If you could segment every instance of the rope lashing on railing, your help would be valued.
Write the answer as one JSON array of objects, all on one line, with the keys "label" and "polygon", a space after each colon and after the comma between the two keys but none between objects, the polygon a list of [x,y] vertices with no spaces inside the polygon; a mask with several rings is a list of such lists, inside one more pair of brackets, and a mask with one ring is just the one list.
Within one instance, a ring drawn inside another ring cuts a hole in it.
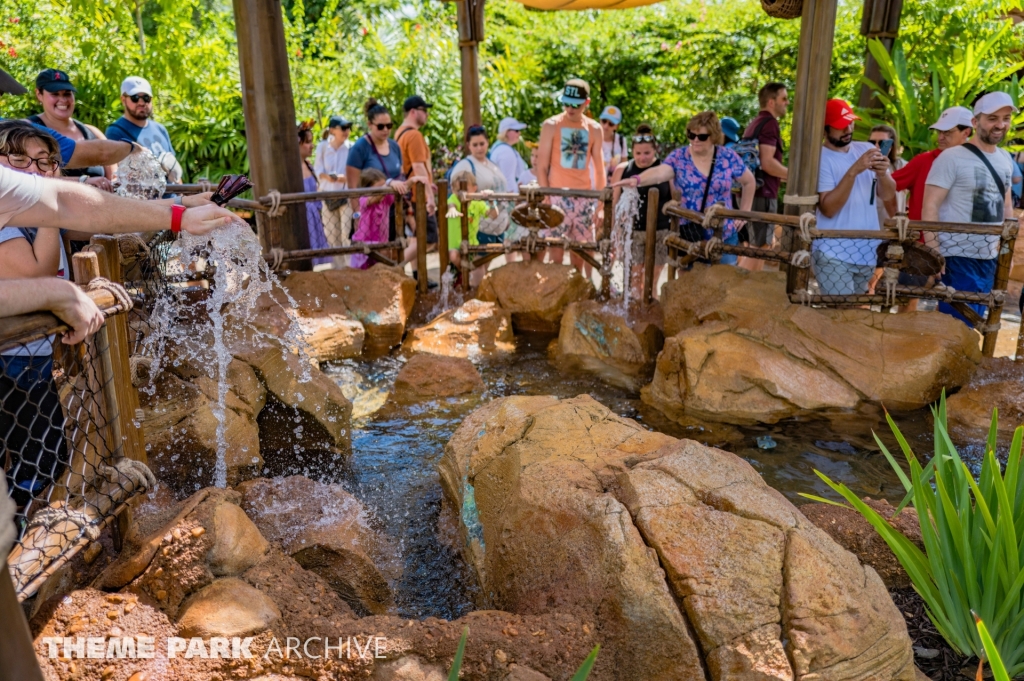
[{"label": "rope lashing on railing", "polygon": [[883,271],[883,281],[885,289],[885,306],[891,307],[895,304],[896,288],[899,279],[900,269],[893,267],[885,267]]},{"label": "rope lashing on railing", "polygon": [[468,258],[469,254],[469,245],[468,240],[463,240],[460,245],[460,253],[463,258]]},{"label": "rope lashing on railing", "polygon": [[42,508],[35,512],[28,521],[25,529],[26,533],[35,528],[42,528],[48,533],[61,523],[68,523],[78,527],[83,534],[91,541],[99,540],[102,530],[86,512],[64,505],[60,506]]},{"label": "rope lashing on railing", "polygon": [[121,477],[127,478],[133,485],[135,492],[146,491],[155,488],[157,483],[155,476],[147,465],[140,461],[122,457],[112,465],[107,465],[101,462],[97,465],[97,470],[104,479],[112,484],[122,485]]},{"label": "rope lashing on railing", "polygon": [[811,243],[810,229],[816,225],[816,213],[805,212],[800,215],[799,229],[800,229],[802,239],[807,243]]},{"label": "rope lashing on railing", "polygon": [[88,291],[106,291],[112,295],[117,302],[116,307],[119,311],[127,312],[133,309],[134,305],[133,300],[122,286],[107,279],[102,277],[98,277],[91,280],[85,288]]},{"label": "rope lashing on railing", "polygon": [[276,246],[270,248],[270,254],[272,258],[270,265],[270,269],[273,271],[277,271],[280,267],[285,256],[285,250]]},{"label": "rope lashing on railing", "polygon": [[711,206],[707,209],[703,219],[702,224],[705,230],[711,229],[714,227],[714,223],[718,221],[718,213],[724,207],[720,204],[716,203]]},{"label": "rope lashing on railing", "polygon": [[272,189],[268,192],[268,196],[271,202],[270,208],[268,210],[268,215],[271,217],[279,217],[283,215],[286,209],[281,204],[281,193],[276,189]]},{"label": "rope lashing on railing", "polygon": [[369,242],[363,242],[363,245],[362,250],[364,255],[369,255],[371,252],[371,250]]},{"label": "rope lashing on railing", "polygon": [[998,332],[1001,328],[1001,322],[997,321],[991,324],[980,324],[974,327],[977,331],[984,335],[989,333]]},{"label": "rope lashing on railing", "polygon": [[522,187],[521,188],[528,204],[534,204],[538,202],[537,195],[538,197],[537,190],[539,189],[539,185],[535,184],[530,184]]},{"label": "rope lashing on railing", "polygon": [[811,292],[807,289],[799,289],[795,291],[799,304],[803,306],[809,306],[811,299]]},{"label": "rope lashing on railing", "polygon": [[788,205],[805,206],[815,206],[819,203],[819,198],[817,194],[807,196],[803,196],[788,194],[783,197],[784,204]]},{"label": "rope lashing on railing", "polygon": [[202,189],[202,193],[207,193],[212,191],[213,187],[209,180],[205,178],[199,178],[198,183]]},{"label": "rope lashing on railing", "polygon": [[137,259],[140,255],[149,256],[150,252],[150,248],[146,241],[140,236],[134,233],[126,233],[117,235],[118,248],[123,259]]},{"label": "rope lashing on railing", "polygon": [[397,239],[399,243],[401,248],[403,251],[407,248],[409,240],[406,236],[398,236]]},{"label": "rope lashing on railing", "polygon": [[909,217],[904,213],[898,213],[895,217],[896,228],[898,236],[900,242],[906,241],[909,237],[910,228],[909,227]]},{"label": "rope lashing on railing", "polygon": [[612,264],[609,256],[612,244],[610,239],[606,238],[601,240],[599,243],[599,251],[602,258],[600,271],[602,278],[609,277],[611,276]]},{"label": "rope lashing on railing", "polygon": [[945,302],[950,303],[953,301],[953,296],[956,292],[956,289],[940,282],[935,284],[931,289],[937,293],[944,294],[945,298]]},{"label": "rope lashing on railing", "polygon": [[149,372],[153,362],[153,358],[142,355],[132,355],[129,359],[129,368],[131,376],[131,381],[134,387],[140,387],[142,383],[142,378],[140,374],[140,369],[144,367]]},{"label": "rope lashing on railing", "polygon": [[790,265],[794,267],[804,269],[810,267],[811,261],[811,255],[809,251],[805,250],[799,250],[792,253],[790,259]]},{"label": "rope lashing on railing", "polygon": [[712,261],[716,256],[720,256],[723,242],[717,237],[714,236],[704,243],[704,258],[709,261]]},{"label": "rope lashing on railing", "polygon": [[1004,220],[1003,226],[1003,230],[1001,236],[1002,240],[1006,241],[1013,236],[1013,230],[1017,223],[1012,220]]},{"label": "rope lashing on railing", "polygon": [[537,237],[535,232],[531,230],[527,237],[526,244],[527,252],[531,254],[531,255],[535,254],[537,245]]},{"label": "rope lashing on railing", "polygon": [[901,244],[908,230],[906,215],[902,221],[897,215],[897,228],[900,232],[900,243],[889,243],[886,252],[886,262],[883,272],[883,278],[886,300],[885,305],[891,308],[895,303],[896,287],[898,283],[900,271],[897,265],[903,260],[904,250]]}]

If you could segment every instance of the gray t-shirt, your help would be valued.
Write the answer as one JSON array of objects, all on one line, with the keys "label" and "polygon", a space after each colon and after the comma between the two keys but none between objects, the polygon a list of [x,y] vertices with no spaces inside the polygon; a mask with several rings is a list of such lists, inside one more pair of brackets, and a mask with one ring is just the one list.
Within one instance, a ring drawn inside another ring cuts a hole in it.
[{"label": "gray t-shirt", "polygon": [[[935,159],[927,179],[926,184],[948,189],[948,194],[939,208],[939,220],[946,222],[1001,224],[1004,219],[1005,196],[1001,195],[992,174],[981,160],[970,150],[960,145],[946,150]],[[999,236],[989,236],[937,233],[940,251],[944,257],[963,257],[988,260],[998,257]],[[993,153],[983,152],[1004,183],[1004,188],[1009,189],[1013,170],[1011,158],[1005,150],[998,149]]]}]

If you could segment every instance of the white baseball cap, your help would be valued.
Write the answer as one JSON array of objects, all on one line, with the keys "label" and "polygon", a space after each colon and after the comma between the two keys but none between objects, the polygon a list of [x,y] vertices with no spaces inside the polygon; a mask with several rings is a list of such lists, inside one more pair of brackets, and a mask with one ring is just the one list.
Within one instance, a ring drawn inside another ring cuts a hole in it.
[{"label": "white baseball cap", "polygon": [[934,130],[945,132],[950,130],[957,126],[962,126],[973,127],[972,119],[973,115],[970,110],[965,107],[959,106],[955,106],[944,110],[936,122],[929,127]]},{"label": "white baseball cap", "polygon": [[498,127],[498,135],[502,134],[509,130],[521,131],[527,128],[527,124],[523,123],[512,117],[506,117],[501,120]]},{"label": "white baseball cap", "polygon": [[121,85],[121,94],[130,96],[138,94],[147,94],[153,97],[152,89],[149,82],[144,78],[136,76],[132,76],[125,79]]},{"label": "white baseball cap", "polygon": [[1008,93],[1000,91],[996,91],[987,94],[978,99],[974,107],[974,115],[987,114],[992,114],[1004,108],[1009,107],[1013,113],[1017,113],[1018,109],[1014,104],[1012,99]]}]

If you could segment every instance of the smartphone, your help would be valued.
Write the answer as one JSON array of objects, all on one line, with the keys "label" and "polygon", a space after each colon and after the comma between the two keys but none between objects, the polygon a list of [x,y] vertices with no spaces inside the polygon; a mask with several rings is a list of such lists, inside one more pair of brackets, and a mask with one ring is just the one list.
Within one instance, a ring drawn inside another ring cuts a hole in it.
[{"label": "smartphone", "polygon": [[879,150],[884,156],[888,157],[893,145],[894,141],[891,139],[886,139],[879,142]]}]

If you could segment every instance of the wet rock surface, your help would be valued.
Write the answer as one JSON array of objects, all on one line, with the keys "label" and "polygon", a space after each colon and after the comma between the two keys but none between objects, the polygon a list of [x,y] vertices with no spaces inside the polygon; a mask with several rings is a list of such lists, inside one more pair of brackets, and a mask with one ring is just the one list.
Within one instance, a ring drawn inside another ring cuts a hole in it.
[{"label": "wet rock surface", "polygon": [[657,362],[653,383],[642,391],[643,400],[673,418],[684,414],[733,423],[774,423],[782,419],[819,410],[856,408],[863,402],[879,402],[894,410],[918,409],[936,400],[943,391],[968,383],[981,358],[977,334],[948,315],[924,313],[893,315],[860,310],[827,310],[791,304],[785,294],[784,275],[772,272],[751,273],[729,266],[699,267],[668,283],[663,290],[666,342]]},{"label": "wet rock surface", "polygon": [[502,309],[511,314],[513,327],[516,332],[558,333],[563,312],[570,303],[590,299],[597,293],[591,282],[583,277],[574,267],[533,260],[529,262],[515,262],[488,272],[481,283],[477,295],[481,301],[494,302]]},{"label": "wet rock surface", "polygon": [[515,341],[510,314],[493,303],[472,299],[458,307],[444,312],[424,325],[410,331],[404,346],[407,351],[474,359],[478,357],[511,352],[515,349]]},{"label": "wet rock surface", "polygon": [[1006,358],[986,358],[980,369],[965,387],[947,399],[947,412],[951,433],[957,442],[977,442],[986,440],[991,424],[993,410],[998,409],[998,432],[1003,444],[1008,445],[1015,429],[1024,423],[1024,362],[1015,362]]},{"label": "wet rock surface", "polygon": [[480,392],[484,389],[483,381],[477,369],[468,359],[424,353],[418,353],[411,356],[396,377],[391,398],[400,403],[409,403]]}]

